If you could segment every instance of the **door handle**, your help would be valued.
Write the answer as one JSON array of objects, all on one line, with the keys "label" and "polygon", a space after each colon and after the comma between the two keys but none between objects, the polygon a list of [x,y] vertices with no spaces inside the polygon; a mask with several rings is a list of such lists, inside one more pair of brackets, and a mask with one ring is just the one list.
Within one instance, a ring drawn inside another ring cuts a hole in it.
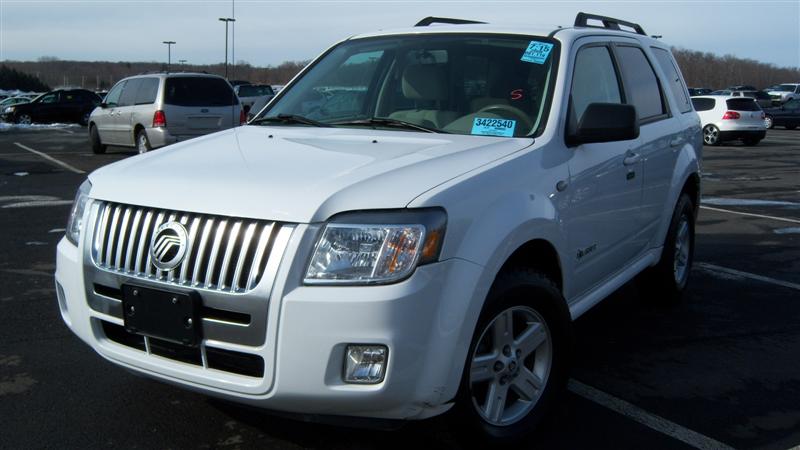
[{"label": "door handle", "polygon": [[636,164],[641,161],[641,155],[637,153],[630,152],[628,153],[627,153],[625,159],[624,157],[623,164],[626,166],[628,166]]}]

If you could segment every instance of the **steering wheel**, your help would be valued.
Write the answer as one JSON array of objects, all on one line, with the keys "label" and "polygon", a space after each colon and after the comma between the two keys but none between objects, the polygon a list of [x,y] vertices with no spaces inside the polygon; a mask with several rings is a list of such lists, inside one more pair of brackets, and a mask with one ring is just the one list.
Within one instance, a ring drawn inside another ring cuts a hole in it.
[{"label": "steering wheel", "polygon": [[530,130],[533,126],[533,123],[527,114],[519,108],[510,105],[502,104],[493,104],[482,108],[474,114],[489,113],[498,115],[504,118],[508,115],[513,116],[526,130]]}]

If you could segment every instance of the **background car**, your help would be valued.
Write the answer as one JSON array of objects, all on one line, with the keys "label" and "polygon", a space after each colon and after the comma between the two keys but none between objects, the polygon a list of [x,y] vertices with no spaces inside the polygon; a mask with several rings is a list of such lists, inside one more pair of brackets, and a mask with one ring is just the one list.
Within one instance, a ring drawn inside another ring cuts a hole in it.
[{"label": "background car", "polygon": [[95,107],[101,103],[101,98],[91,91],[83,89],[65,89],[51,91],[36,98],[28,103],[23,103],[6,108],[3,112],[4,119],[19,124],[44,123],[53,123],[57,122],[87,124],[90,113]]},{"label": "background car", "polygon": [[772,106],[772,99],[769,94],[765,92],[756,90],[734,90],[730,95],[737,97],[749,97],[754,99],[758,105],[762,108],[768,108]]},{"label": "background car", "polygon": [[726,90],[737,91],[755,91],[759,90],[755,87],[751,85],[733,85],[735,86],[730,86],[726,88]]},{"label": "background car", "polygon": [[800,99],[800,83],[785,83],[773,87],[766,92],[771,96],[774,105],[784,103],[792,99]]},{"label": "background car", "polygon": [[753,98],[745,97],[739,97],[710,95],[690,98],[701,120],[703,128],[703,140],[706,145],[718,145],[725,141],[741,139],[745,145],[752,146],[756,145],[766,136],[765,114]]},{"label": "background car", "polygon": [[787,129],[792,130],[800,125],[800,99],[792,99],[780,106],[764,109],[765,117],[765,124],[766,128],[770,129],[777,125],[779,126],[783,126]]},{"label": "background car", "polygon": [[705,95],[712,93],[712,89],[704,88],[690,88],[692,87],[688,88],[688,89],[690,96],[694,96]]},{"label": "background car", "polygon": [[229,83],[224,78],[211,74],[181,72],[139,75],[123,79],[110,90],[101,106],[94,110],[89,119],[89,134],[93,151],[97,153],[104,153],[107,145],[134,147],[141,153],[155,148],[233,127],[244,122],[245,118],[240,102]]},{"label": "background car", "polygon": [[275,95],[273,88],[269,85],[263,84],[249,84],[247,85],[238,85],[234,87],[234,90],[238,96],[246,113],[250,111],[254,104],[258,103],[265,106]]}]

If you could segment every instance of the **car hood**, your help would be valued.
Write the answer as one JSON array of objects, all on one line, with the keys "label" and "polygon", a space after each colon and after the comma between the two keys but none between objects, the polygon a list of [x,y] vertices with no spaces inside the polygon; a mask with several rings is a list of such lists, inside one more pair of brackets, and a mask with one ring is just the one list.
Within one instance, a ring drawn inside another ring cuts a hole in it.
[{"label": "car hood", "polygon": [[351,210],[401,208],[407,206],[415,197],[453,178],[531,145],[534,140],[527,138],[507,138],[360,129],[260,126],[245,126],[191,140],[105,166],[89,176],[93,186],[90,196],[97,199],[174,210],[301,223],[324,221],[334,213]]}]

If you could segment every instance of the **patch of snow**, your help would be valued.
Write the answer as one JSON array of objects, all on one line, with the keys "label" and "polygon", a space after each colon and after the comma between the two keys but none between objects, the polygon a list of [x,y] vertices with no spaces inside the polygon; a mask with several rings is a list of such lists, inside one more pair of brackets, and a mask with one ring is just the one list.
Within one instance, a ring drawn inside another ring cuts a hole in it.
[{"label": "patch of snow", "polygon": [[783,228],[772,230],[776,234],[784,235],[782,234],[800,234],[800,227],[790,227],[788,228]]},{"label": "patch of snow", "polygon": [[37,123],[26,125],[20,124],[16,124],[4,122],[0,122],[0,132],[5,132],[15,130],[37,130],[58,129],[77,128],[81,126],[78,124],[59,123],[45,124],[37,124]]},{"label": "patch of snow", "polygon": [[716,198],[713,197],[709,198],[702,198],[701,204],[721,206],[771,206],[796,207],[800,207],[800,203],[787,201],[752,199],[722,198]]}]

